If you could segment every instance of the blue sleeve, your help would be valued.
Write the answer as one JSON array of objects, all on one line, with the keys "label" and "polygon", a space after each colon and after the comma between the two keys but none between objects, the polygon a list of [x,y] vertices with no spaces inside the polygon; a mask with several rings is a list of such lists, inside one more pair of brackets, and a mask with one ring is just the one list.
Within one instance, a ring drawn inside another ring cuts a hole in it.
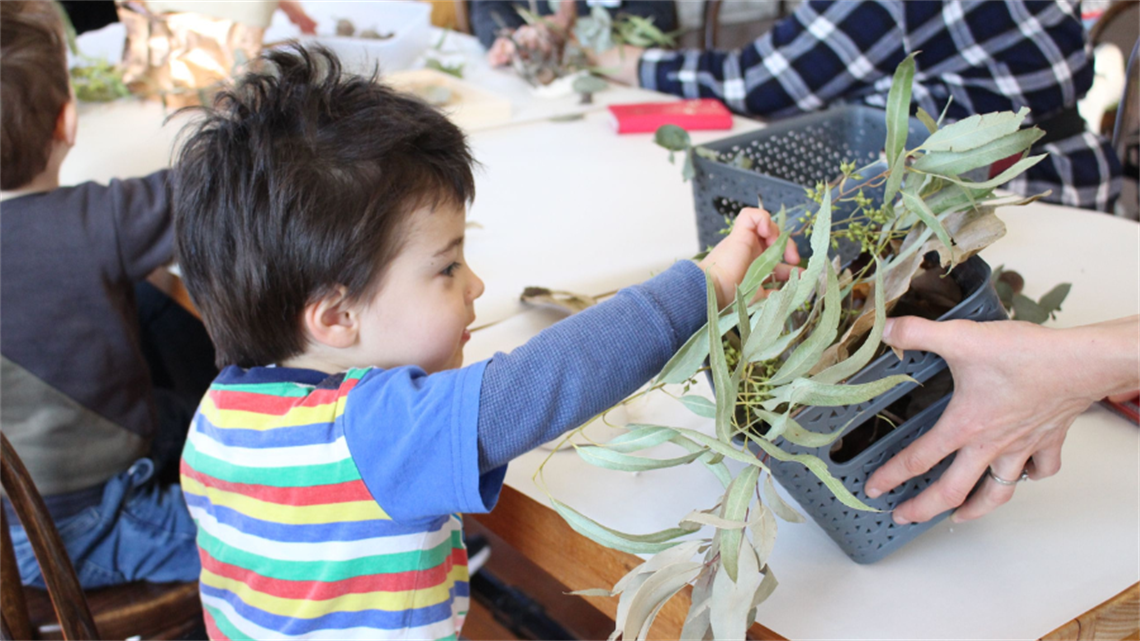
[{"label": "blue sleeve", "polygon": [[498,353],[486,364],[479,407],[478,432],[481,470],[491,470],[581,424],[631,394],[658,373],[671,356],[706,320],[706,293],[704,272],[692,261],[682,261],[643,284],[623,289],[614,298],[557,323],[509,354]]},{"label": "blue sleeve", "polygon": [[499,31],[505,27],[515,29],[523,24],[523,20],[516,10],[516,3],[512,0],[481,0],[470,3],[471,11],[471,29],[485,49],[489,49],[494,42]]},{"label": "blue sleeve", "polygon": [[348,395],[341,419],[347,444],[365,484],[378,503],[393,520],[404,523],[430,519],[455,512],[484,513],[492,509],[497,500],[505,472],[505,467],[480,475],[478,464],[477,422],[479,413],[480,389],[486,363],[482,362],[464,368],[428,375],[415,366],[369,371]]},{"label": "blue sleeve", "polygon": [[757,115],[781,116],[821,109],[833,100],[852,97],[872,88],[877,81],[890,78],[895,67],[905,57],[905,44],[900,25],[904,24],[903,10],[897,2],[846,1],[828,2],[813,0],[801,4],[792,15],[776,24],[770,31],[742,49],[731,51],[669,51],[650,49],[643,54],[639,64],[639,83],[645,88],[690,98],[709,97],[719,99],[736,112]]}]

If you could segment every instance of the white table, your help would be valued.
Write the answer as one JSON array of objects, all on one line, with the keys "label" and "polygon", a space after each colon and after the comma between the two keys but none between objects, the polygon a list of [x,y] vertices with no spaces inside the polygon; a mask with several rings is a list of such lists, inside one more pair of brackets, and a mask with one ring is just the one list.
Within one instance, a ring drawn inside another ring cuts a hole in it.
[{"label": "white table", "polygon": [[[945,522],[877,565],[854,565],[815,525],[783,526],[772,562],[782,586],[759,611],[762,624],[791,638],[1037,638],[1140,580],[1140,464],[1140,429],[1096,407],[1076,421],[1064,450],[1064,470],[1049,480],[1019,486],[1016,500],[983,520],[953,527]],[[616,136],[602,113],[595,110],[579,121],[556,123],[531,120],[470,135],[475,154],[485,167],[476,176],[478,198],[468,217],[482,226],[469,230],[468,260],[488,285],[477,307],[479,322],[504,321],[475,335],[468,348],[469,362],[515,347],[557,318],[548,311],[523,309],[516,296],[528,284],[595,294],[638,282],[697,250],[691,190],[648,135]],[[1010,227],[1008,236],[983,253],[989,262],[1015,268],[1026,277],[1028,294],[1037,295],[1061,280],[1074,285],[1057,325],[1077,325],[1140,312],[1140,225],[1096,213],[1036,204],[998,212]],[[556,496],[602,522],[622,530],[647,532],[672,525],[690,508],[707,506],[721,491],[718,483],[697,467],[634,476],[587,467],[573,454],[558,454],[547,467],[547,481]],[[143,173],[167,165],[177,122],[161,127],[162,109],[153,103],[124,102],[81,109],[79,143],[64,165],[64,183]],[[630,409],[631,419],[712,429],[665,396],[657,396]],[[511,465],[507,484],[545,504],[530,478],[545,453],[530,453]],[[699,142],[759,126],[739,119],[733,132],[707,132],[694,137]]]}]

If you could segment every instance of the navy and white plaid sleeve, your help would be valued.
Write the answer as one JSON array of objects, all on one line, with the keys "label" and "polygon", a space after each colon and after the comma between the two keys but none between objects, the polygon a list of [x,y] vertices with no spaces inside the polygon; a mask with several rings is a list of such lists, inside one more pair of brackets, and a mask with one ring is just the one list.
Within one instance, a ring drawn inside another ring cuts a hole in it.
[{"label": "navy and white plaid sleeve", "polygon": [[900,4],[888,2],[828,2],[815,0],[801,4],[792,15],[776,24],[772,30],[742,49],[734,51],[670,51],[651,49],[643,53],[639,66],[639,81],[642,87],[688,98],[709,97],[720,99],[736,112],[776,116],[821,109],[834,100],[869,91],[885,81],[887,89],[894,69],[906,55],[902,30],[904,19]]}]

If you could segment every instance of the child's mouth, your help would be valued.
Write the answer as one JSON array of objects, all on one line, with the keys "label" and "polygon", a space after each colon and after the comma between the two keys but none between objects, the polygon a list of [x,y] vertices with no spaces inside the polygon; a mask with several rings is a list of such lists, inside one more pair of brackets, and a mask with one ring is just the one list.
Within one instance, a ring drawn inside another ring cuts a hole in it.
[{"label": "child's mouth", "polygon": [[465,329],[461,337],[461,342],[465,343],[471,339],[471,333],[470,331]]}]

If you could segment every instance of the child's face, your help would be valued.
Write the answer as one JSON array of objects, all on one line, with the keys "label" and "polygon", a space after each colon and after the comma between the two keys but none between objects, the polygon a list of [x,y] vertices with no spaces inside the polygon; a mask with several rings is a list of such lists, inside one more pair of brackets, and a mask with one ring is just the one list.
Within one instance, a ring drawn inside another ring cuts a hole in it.
[{"label": "child's face", "polygon": [[467,327],[475,320],[474,301],[484,292],[484,284],[465,262],[463,244],[466,225],[465,212],[461,206],[441,206],[434,209],[422,208],[411,215],[404,247],[388,267],[377,293],[369,300],[361,303],[359,344],[364,362],[359,364],[386,367],[417,365],[429,373],[460,367],[463,362],[463,349],[470,336]]}]

